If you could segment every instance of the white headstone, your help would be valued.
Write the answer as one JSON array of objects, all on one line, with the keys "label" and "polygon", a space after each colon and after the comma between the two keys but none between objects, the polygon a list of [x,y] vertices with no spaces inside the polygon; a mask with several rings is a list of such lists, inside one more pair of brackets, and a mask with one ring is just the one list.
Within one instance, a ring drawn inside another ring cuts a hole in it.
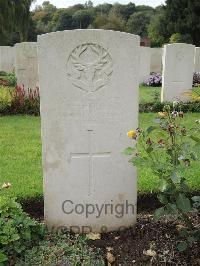
[{"label": "white headstone", "polygon": [[195,72],[200,72],[200,47],[196,47],[195,50]]},{"label": "white headstone", "polygon": [[9,46],[0,46],[0,71],[4,71],[8,73],[11,72],[13,72],[14,68],[14,48]]},{"label": "white headstone", "polygon": [[150,72],[161,73],[162,73],[162,67],[163,69],[162,60],[163,52],[163,48],[151,48],[151,59]]},{"label": "white headstone", "polygon": [[37,47],[37,43],[35,42],[22,42],[24,43],[19,43],[15,45],[15,71],[18,85],[24,85],[26,91],[29,89],[35,90],[38,85],[39,85],[38,78],[38,68]]},{"label": "white headstone", "polygon": [[164,46],[164,50],[163,65],[164,63],[163,72],[163,77],[161,97],[161,101],[170,101],[179,100],[184,101],[188,98],[183,94],[192,88],[193,79],[194,61],[195,46],[190,44],[180,43],[170,44]]},{"label": "white headstone", "polygon": [[[63,226],[77,232],[93,231],[97,232],[117,230],[121,227],[127,227],[134,224],[136,220],[137,178],[136,169],[129,164],[126,156],[122,154],[123,148],[132,145],[126,134],[128,130],[138,126],[138,93],[139,37],[131,34],[100,30],[74,30],[45,34],[38,37],[39,72],[40,86],[43,154],[45,213],[46,223],[51,227]],[[124,207],[124,215],[119,213]]]},{"label": "white headstone", "polygon": [[140,67],[139,82],[142,83],[146,83],[148,80],[150,74],[150,70],[151,54],[151,48],[147,47],[140,47]]}]

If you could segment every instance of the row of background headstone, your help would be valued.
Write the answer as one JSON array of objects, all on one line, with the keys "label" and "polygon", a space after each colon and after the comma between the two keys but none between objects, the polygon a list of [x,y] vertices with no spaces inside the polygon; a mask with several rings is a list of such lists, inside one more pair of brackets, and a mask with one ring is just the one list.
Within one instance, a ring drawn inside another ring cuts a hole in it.
[{"label": "row of background headstone", "polygon": [[[181,96],[183,91],[187,91],[192,88],[192,72],[200,72],[200,48],[187,44],[171,44],[169,45],[165,45],[164,48],[158,48],[140,47],[140,60],[139,83],[147,83],[150,73],[163,73],[163,83],[161,97],[161,101],[170,101],[180,97],[183,101],[186,98]],[[37,43],[33,42],[23,42],[15,45],[16,47],[0,46],[0,71],[10,72],[15,71],[18,85],[23,84],[26,90],[28,89],[34,89],[39,86],[38,73]]]}]

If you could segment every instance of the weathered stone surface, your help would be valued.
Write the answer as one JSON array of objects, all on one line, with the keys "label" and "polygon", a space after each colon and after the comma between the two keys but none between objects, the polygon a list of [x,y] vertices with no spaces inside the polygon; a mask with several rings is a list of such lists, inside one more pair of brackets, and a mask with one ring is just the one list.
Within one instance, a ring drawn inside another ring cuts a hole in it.
[{"label": "weathered stone surface", "polygon": [[195,72],[200,72],[200,47],[196,47],[195,50]]},{"label": "weathered stone surface", "polygon": [[139,82],[142,83],[146,83],[148,80],[150,73],[151,54],[151,48],[147,47],[140,47],[140,67]]},{"label": "weathered stone surface", "polygon": [[[128,158],[122,152],[126,146],[130,146],[132,141],[128,139],[126,134],[129,129],[136,128],[138,124],[138,101],[139,49],[139,37],[131,34],[100,30],[74,30],[45,34],[38,37],[39,73],[40,84],[43,154],[45,209],[45,221],[51,227],[64,226],[74,231],[86,232],[91,230],[98,232],[116,230],[122,227],[127,227],[134,224],[136,220],[137,176],[136,171],[128,162]],[[116,214],[121,212],[124,207],[124,215]],[[97,208],[103,208],[100,215]],[[87,209],[92,214],[87,214]]]},{"label": "weathered stone surface", "polygon": [[13,71],[14,69],[14,48],[9,46],[0,46],[0,71],[4,71],[8,73]]},{"label": "weathered stone surface", "polygon": [[165,45],[164,50],[163,65],[163,77],[161,97],[161,101],[168,101],[179,100],[186,101],[187,97],[183,94],[192,88],[193,76],[194,64],[194,60],[195,46],[193,45],[182,43],[175,44],[171,44]]},{"label": "weathered stone surface", "polygon": [[151,48],[151,59],[150,72],[161,73],[162,73],[162,68],[163,68],[162,64],[163,48]]},{"label": "weathered stone surface", "polygon": [[38,68],[37,47],[37,43],[35,42],[22,42],[24,43],[19,43],[15,45],[15,71],[17,79],[17,84],[20,85],[24,85],[25,90],[28,91],[28,89],[30,89],[34,90],[39,86],[38,75]]}]

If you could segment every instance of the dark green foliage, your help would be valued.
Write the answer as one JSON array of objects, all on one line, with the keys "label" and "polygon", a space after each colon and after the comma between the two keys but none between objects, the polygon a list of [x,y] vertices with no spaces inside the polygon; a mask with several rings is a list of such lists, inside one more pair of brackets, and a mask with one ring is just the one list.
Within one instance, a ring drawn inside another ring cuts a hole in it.
[{"label": "dark green foliage", "polygon": [[8,82],[8,86],[12,87],[16,86],[17,80],[14,73],[6,73],[3,75],[1,75],[1,72],[0,75],[1,76],[3,76],[3,79],[7,81]]},{"label": "dark green foliage", "polygon": [[70,30],[74,28],[73,24],[73,20],[72,16],[69,11],[68,11],[64,9],[63,11],[62,9],[62,13],[61,11],[56,22],[55,30],[59,31],[66,30]]},{"label": "dark green foliage", "polygon": [[1,76],[6,76],[8,74],[4,71],[0,71],[0,76],[3,77]]},{"label": "dark green foliage", "polygon": [[28,248],[30,248],[41,239],[43,238],[45,231],[45,227],[33,220],[24,213],[20,204],[15,201],[15,199],[6,197],[0,195],[0,229],[1,227],[0,234],[0,264],[7,261],[10,257],[14,262],[17,257],[22,255]]},{"label": "dark green foliage", "polygon": [[182,35],[190,35],[190,37],[193,43],[194,44],[198,46],[200,45],[200,16],[199,18],[200,10],[200,1],[198,0],[166,0],[165,14],[165,18],[167,22],[167,27],[168,31],[171,35],[178,32]]},{"label": "dark green foliage", "polygon": [[18,35],[19,41],[23,41],[27,40],[28,28],[29,25],[30,11],[29,11],[32,0],[17,0],[19,1],[13,0],[0,0],[0,45],[6,45],[10,44],[7,42],[12,42],[13,36],[11,35],[15,34]]},{"label": "dark green foliage", "polygon": [[87,238],[86,236],[74,236],[67,234],[63,234],[50,234],[46,236],[44,241],[40,242],[39,245],[30,250],[26,251],[24,257],[16,263],[16,266],[24,266],[47,265],[68,265],[87,266],[91,265],[96,266],[101,266],[105,265],[103,258],[99,255],[98,251],[94,252],[94,250],[86,244]]},{"label": "dark green foliage", "polygon": [[[172,108],[173,104],[174,103],[168,103],[164,102],[162,103],[158,101],[159,102],[151,103],[141,103],[139,106],[139,111],[142,112],[148,113],[153,112],[161,112],[166,104],[170,105]],[[200,113],[200,102],[188,102],[186,103],[181,103],[181,110],[184,112],[193,112]]]},{"label": "dark green foliage", "polygon": [[142,36],[142,37],[147,36],[147,28],[150,21],[150,14],[149,14],[145,12],[137,12],[130,16],[130,17],[127,23],[127,30],[128,32],[136,34]]},{"label": "dark green foliage", "polygon": [[95,13],[98,15],[108,15],[112,8],[112,4],[106,3],[102,3],[104,4],[98,5],[95,7],[94,8]]},{"label": "dark green foliage", "polygon": [[78,28],[83,29],[88,28],[89,25],[93,22],[94,18],[93,14],[90,11],[86,10],[78,10],[80,11],[76,11],[73,16],[73,21],[75,28]]},{"label": "dark green foliage", "polygon": [[166,21],[163,8],[161,8],[159,12],[154,15],[156,16],[152,16],[150,22],[148,26],[148,37],[150,38],[152,47],[161,47],[163,44],[168,42],[171,35],[170,34],[167,29],[167,21]]}]

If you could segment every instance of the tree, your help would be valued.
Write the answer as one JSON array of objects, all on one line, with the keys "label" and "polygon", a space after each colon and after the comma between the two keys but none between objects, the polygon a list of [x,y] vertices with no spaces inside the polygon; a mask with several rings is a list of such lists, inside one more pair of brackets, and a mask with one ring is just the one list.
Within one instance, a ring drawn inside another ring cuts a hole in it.
[{"label": "tree", "polygon": [[153,16],[150,21],[150,23],[148,27],[148,36],[150,39],[152,48],[153,47],[161,47],[164,43],[168,43],[169,41],[170,34],[167,31],[167,27],[165,17],[163,14],[160,14]]},{"label": "tree", "polygon": [[98,6],[94,7],[94,11],[99,15],[104,16],[102,15],[107,15],[109,14],[111,9],[112,9],[112,4],[104,3],[105,4],[97,5]]},{"label": "tree", "polygon": [[170,39],[170,43],[190,43],[192,42],[190,34],[187,34],[183,35],[179,33],[175,33],[171,35]]},{"label": "tree", "polygon": [[[58,31],[66,30],[70,30],[74,28],[73,25],[73,20],[71,12],[70,13],[67,9],[63,9],[58,11],[59,15],[55,14],[54,17],[55,15],[54,19],[55,23],[55,30]],[[56,16],[57,18],[55,21]]]},{"label": "tree", "polygon": [[123,4],[116,3],[116,5],[115,3],[110,11],[110,14],[115,16],[117,17],[121,17],[122,19],[127,21],[128,19],[134,12],[136,10],[135,5],[134,3],[130,3],[126,5],[121,5]]},{"label": "tree", "polygon": [[33,13],[32,18],[35,24],[36,24],[36,28],[38,32],[38,34],[49,32],[55,29],[55,24],[53,20],[53,17],[57,10],[56,6],[52,5],[49,1],[44,1],[42,5],[40,6],[36,6],[36,7]]},{"label": "tree", "polygon": [[86,0],[85,7],[86,9],[90,9],[93,8],[93,2],[89,0],[87,2]]},{"label": "tree", "polygon": [[7,42],[8,41],[3,38],[7,37],[6,38],[10,39],[13,32],[17,32],[19,35],[20,41],[24,41],[27,40],[29,21],[30,15],[30,11],[29,11],[32,1],[33,0],[8,0],[4,1],[0,0],[0,32],[1,43]]},{"label": "tree", "polygon": [[198,0],[166,0],[165,14],[165,18],[167,23],[167,28],[171,35],[178,32],[182,35],[190,34],[193,44],[200,46],[200,16],[199,18],[200,10],[200,1]]},{"label": "tree", "polygon": [[122,10],[121,9],[121,14],[123,18],[123,19],[127,21],[130,17],[136,10],[136,7],[134,3],[131,2],[129,3],[126,5],[125,4]]},{"label": "tree", "polygon": [[144,12],[139,12],[132,14],[127,23],[127,30],[128,32],[136,34],[142,36],[142,37],[147,36],[147,31],[148,25],[150,21],[150,16]]},{"label": "tree", "polygon": [[79,10],[74,13],[73,18],[74,24],[76,28],[85,29],[83,28],[88,28],[89,25],[93,22],[94,18],[93,14],[90,11],[86,10]]},{"label": "tree", "polygon": [[150,6],[142,5],[138,5],[137,7],[136,5],[135,11],[138,12],[145,12],[150,13],[148,12],[152,12],[155,10]]},{"label": "tree", "polygon": [[94,29],[95,28],[109,30],[121,31],[125,31],[125,23],[121,17],[115,16],[111,14],[108,16],[97,16],[93,24]]}]

